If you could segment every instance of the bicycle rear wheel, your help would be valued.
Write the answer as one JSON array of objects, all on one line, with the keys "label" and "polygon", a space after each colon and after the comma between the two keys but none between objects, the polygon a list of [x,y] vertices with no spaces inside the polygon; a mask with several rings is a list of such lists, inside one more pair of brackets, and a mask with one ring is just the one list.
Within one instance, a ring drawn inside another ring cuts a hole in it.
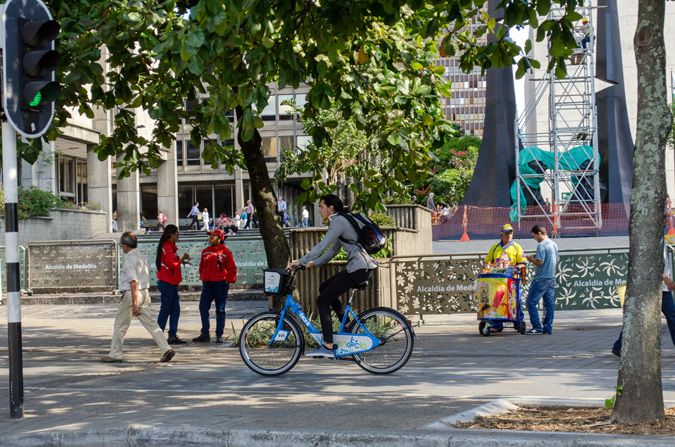
[{"label": "bicycle rear wheel", "polygon": [[[380,307],[371,309],[359,314],[358,319],[365,328],[373,335],[380,339],[380,345],[369,351],[357,354],[353,356],[360,367],[369,372],[376,374],[387,374],[396,371],[405,365],[411,356],[414,348],[414,335],[412,327],[404,315],[391,308]],[[349,328],[350,332],[356,334],[365,334],[364,330],[355,320]]]},{"label": "bicycle rear wheel", "polygon": [[285,316],[283,325],[272,342],[274,335],[279,324],[280,313],[273,311],[266,311],[251,318],[244,326],[240,334],[239,343],[239,349],[242,359],[251,370],[259,374],[269,376],[281,375],[292,369],[300,358],[304,345],[303,335],[298,325],[291,317]]}]

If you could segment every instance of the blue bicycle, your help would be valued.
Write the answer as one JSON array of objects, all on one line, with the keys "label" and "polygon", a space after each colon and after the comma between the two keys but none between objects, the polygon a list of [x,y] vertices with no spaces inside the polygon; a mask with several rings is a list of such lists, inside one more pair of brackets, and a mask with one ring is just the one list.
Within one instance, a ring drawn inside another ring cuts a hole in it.
[{"label": "blue bicycle", "polygon": [[[296,272],[305,268],[302,266],[292,271],[277,269],[265,269],[265,292],[270,295],[287,295],[283,310],[271,309],[254,316],[244,326],[239,337],[239,351],[244,362],[252,370],[260,375],[272,376],[284,374],[295,366],[305,349],[305,339],[299,323],[294,316],[306,327],[310,336],[319,344],[324,343],[321,331],[317,330],[302,310],[300,305],[292,298],[293,285]],[[338,332],[334,334],[335,359],[353,359],[362,369],[375,374],[387,374],[397,371],[407,363],[413,352],[415,334],[407,318],[399,312],[391,308],[381,307],[372,308],[357,315],[351,309],[352,298],[356,290],[363,290],[369,285],[367,281],[353,288]]]}]

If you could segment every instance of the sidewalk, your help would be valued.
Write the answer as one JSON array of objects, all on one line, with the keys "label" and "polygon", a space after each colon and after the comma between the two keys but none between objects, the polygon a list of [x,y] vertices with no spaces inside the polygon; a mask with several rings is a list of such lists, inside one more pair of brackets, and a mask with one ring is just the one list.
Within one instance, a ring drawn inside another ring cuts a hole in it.
[{"label": "sidewalk", "polygon": [[[98,361],[108,350],[116,305],[22,306],[24,360],[25,418],[12,421],[9,416],[5,305],[0,310],[0,446],[186,446],[199,445],[254,446],[458,446],[482,444],[530,446],[672,445],[672,438],[460,430],[428,430],[420,427],[500,398],[577,399],[602,405],[616,383],[618,360],[609,351],[621,324],[621,310],[557,311],[553,335],[525,336],[510,329],[487,337],[479,336],[475,314],[425,316],[426,324],[415,329],[418,337],[412,359],[400,372],[379,377],[366,372],[351,362],[303,358],[290,373],[279,377],[262,377],[248,370],[233,347],[211,344],[194,344],[178,347],[174,360],[166,365],[158,363],[160,353],[144,329],[134,320],[126,339],[124,363],[109,365]],[[675,349],[667,336],[663,341],[663,398],[675,405]],[[265,308],[265,301],[230,301],[226,334],[232,336],[232,323],[237,333],[245,318]],[[196,302],[183,302],[178,336],[189,340],[199,334],[200,325]]]}]

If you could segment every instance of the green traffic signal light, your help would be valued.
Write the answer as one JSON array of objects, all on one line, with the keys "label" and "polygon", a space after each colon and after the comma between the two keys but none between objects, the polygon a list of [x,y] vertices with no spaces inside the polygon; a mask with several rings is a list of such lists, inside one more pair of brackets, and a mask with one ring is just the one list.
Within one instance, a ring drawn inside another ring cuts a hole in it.
[{"label": "green traffic signal light", "polygon": [[38,106],[40,103],[42,99],[42,95],[39,91],[32,101],[29,102],[29,106],[34,107]]}]

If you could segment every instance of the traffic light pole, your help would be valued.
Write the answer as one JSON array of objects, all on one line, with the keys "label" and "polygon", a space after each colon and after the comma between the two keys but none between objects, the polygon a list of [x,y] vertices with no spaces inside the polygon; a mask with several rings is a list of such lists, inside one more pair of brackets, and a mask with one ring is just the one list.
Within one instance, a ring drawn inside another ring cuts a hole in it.
[{"label": "traffic light pole", "polygon": [[18,236],[18,175],[16,149],[16,131],[6,118],[2,120],[2,167],[5,207],[5,244],[7,293],[9,380],[10,412],[11,418],[22,418],[24,414],[24,395],[22,353],[20,278],[20,262]]}]

